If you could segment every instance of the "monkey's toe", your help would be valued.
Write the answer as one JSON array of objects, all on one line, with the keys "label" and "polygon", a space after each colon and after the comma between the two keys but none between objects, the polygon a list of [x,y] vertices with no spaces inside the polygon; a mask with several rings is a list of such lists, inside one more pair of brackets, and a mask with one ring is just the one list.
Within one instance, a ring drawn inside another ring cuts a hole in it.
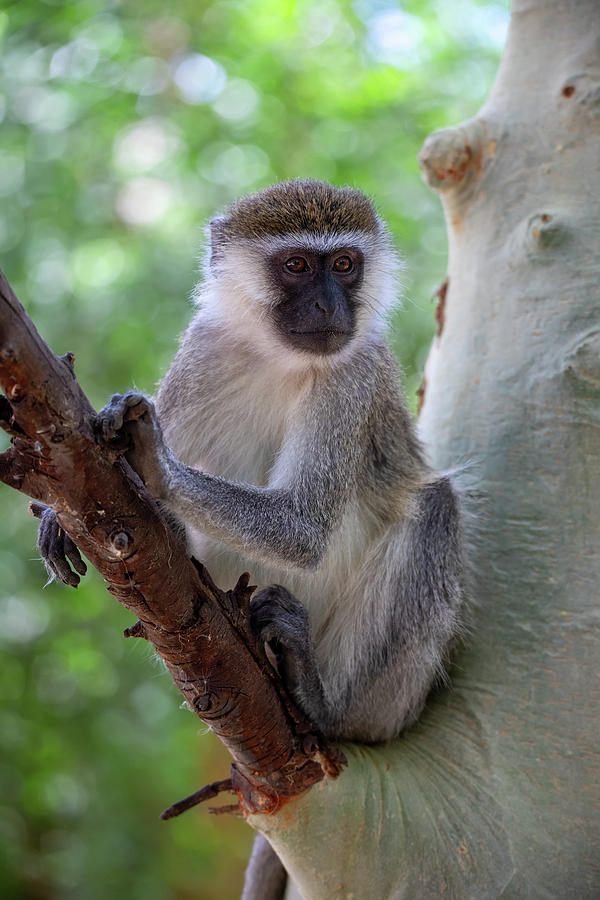
[{"label": "monkey's toe", "polygon": [[250,624],[254,631],[263,641],[272,645],[281,645],[285,647],[290,647],[304,643],[309,632],[308,614],[303,605],[284,588],[279,585],[272,585],[257,592],[252,599],[250,606]]}]

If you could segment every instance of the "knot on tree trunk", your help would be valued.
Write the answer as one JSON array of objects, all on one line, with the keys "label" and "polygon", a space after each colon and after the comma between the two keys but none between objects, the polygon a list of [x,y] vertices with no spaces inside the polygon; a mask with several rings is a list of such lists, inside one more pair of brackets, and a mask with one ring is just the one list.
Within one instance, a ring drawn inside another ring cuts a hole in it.
[{"label": "knot on tree trunk", "polygon": [[485,156],[494,156],[497,140],[488,137],[488,125],[484,119],[470,119],[458,126],[433,132],[426,140],[417,158],[425,180],[431,188],[441,193],[462,188],[480,173]]}]

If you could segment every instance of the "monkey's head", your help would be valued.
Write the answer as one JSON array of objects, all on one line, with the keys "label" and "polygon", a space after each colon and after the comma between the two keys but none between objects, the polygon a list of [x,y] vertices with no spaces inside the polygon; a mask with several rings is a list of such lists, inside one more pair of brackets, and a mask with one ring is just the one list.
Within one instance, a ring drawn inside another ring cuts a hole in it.
[{"label": "monkey's head", "polygon": [[269,345],[269,352],[273,353],[273,343],[290,358],[310,362],[337,357],[343,349],[361,339],[379,325],[394,296],[393,274],[398,267],[384,227],[368,198],[359,191],[310,180],[279,183],[236,202],[225,215],[210,222],[210,255],[203,303],[217,314],[259,346]]}]

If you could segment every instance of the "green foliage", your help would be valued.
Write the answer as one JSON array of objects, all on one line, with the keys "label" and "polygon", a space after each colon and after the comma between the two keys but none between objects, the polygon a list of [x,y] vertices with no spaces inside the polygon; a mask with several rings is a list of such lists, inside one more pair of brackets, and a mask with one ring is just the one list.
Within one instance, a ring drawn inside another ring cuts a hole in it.
[{"label": "green foliage", "polygon": [[[187,299],[196,281],[203,223],[236,196],[280,179],[307,176],[356,185],[372,195],[407,260],[404,310],[395,317],[392,339],[406,371],[409,396],[413,397],[433,330],[432,293],[445,275],[445,230],[437,200],[421,182],[415,156],[428,132],[475,114],[492,83],[507,16],[506,3],[480,3],[475,0],[362,0],[261,0],[177,3],[19,0],[0,11],[0,196],[0,264],[46,340],[58,354],[74,350],[78,377],[93,402],[100,407],[113,391],[135,385],[149,392],[167,366],[190,311]],[[26,500],[4,488],[0,493],[4,525],[0,550],[0,890],[4,898],[235,898],[252,834],[242,822],[209,819],[202,810],[165,825],[156,818],[160,809],[202,784],[226,775],[228,763],[223,750],[195,717],[179,709],[179,695],[144,643],[120,640],[119,631],[132,622],[91,572],[77,592],[53,585],[41,590],[45,578],[34,547],[35,524],[26,514]]]}]

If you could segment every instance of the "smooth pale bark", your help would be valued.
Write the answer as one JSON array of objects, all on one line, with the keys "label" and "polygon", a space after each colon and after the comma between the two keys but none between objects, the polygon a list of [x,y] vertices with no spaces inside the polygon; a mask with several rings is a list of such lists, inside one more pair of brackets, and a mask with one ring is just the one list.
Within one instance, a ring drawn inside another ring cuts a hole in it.
[{"label": "smooth pale bark", "polygon": [[449,284],[441,332],[428,359],[421,426],[433,464],[442,469],[473,460],[472,473],[486,499],[472,556],[477,572],[472,634],[448,690],[433,699],[417,728],[385,748],[345,747],[350,769],[335,783],[321,783],[271,817],[253,817],[281,855],[302,896],[315,900],[338,898],[588,898],[600,896],[598,796],[598,603],[600,572],[600,5],[597,0],[516,0],[505,54],[490,99],[475,120],[431,136],[420,158],[429,183],[442,194],[449,235]]}]

